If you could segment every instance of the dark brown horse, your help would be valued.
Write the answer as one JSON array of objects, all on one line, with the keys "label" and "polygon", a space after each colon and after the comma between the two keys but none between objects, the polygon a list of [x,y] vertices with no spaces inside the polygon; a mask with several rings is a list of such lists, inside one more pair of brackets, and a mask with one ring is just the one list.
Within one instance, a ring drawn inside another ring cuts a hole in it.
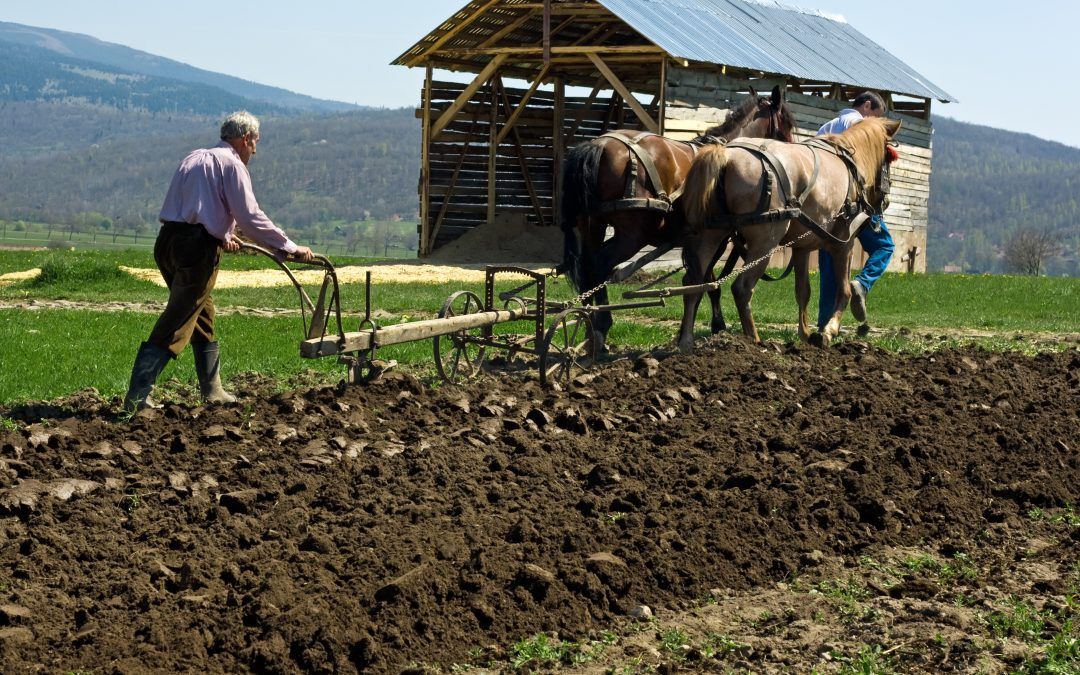
[{"label": "dark brown horse", "polygon": [[[562,265],[575,291],[589,291],[608,279],[616,266],[630,259],[646,245],[661,246],[676,241],[678,236],[678,208],[672,209],[672,203],[678,196],[692,161],[701,147],[718,144],[743,136],[791,141],[795,121],[779,87],[774,87],[770,99],[761,98],[754,92],[731,110],[726,121],[691,141],[677,141],[657,135],[622,129],[570,148],[565,159],[561,195],[561,224],[564,234],[564,255]],[[721,295],[718,290],[710,294],[713,312],[712,329],[715,333],[725,327],[719,304]],[[597,312],[595,324],[601,340],[605,339],[612,322],[610,312]],[[590,304],[608,304],[606,287],[589,299]],[[614,229],[614,236],[605,242],[605,233],[609,225]]]}]

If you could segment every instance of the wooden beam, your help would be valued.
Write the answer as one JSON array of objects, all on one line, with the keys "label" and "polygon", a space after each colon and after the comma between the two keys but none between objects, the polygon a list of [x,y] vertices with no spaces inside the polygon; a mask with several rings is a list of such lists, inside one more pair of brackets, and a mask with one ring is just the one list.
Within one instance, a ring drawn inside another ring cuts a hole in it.
[{"label": "wooden beam", "polygon": [[553,170],[552,174],[553,196],[552,205],[554,222],[558,224],[561,210],[562,167],[564,154],[564,113],[565,93],[564,84],[561,78],[556,78],[554,85],[554,93],[555,97],[553,113],[552,143],[553,149]]},{"label": "wooden beam", "polygon": [[[542,208],[537,197],[536,193],[522,148],[521,137],[513,127],[507,127],[513,130],[515,142],[515,151],[528,194],[533,205],[537,216],[539,225],[542,226],[546,225]],[[505,112],[510,112],[511,107],[500,77],[498,86]],[[519,106],[518,110],[524,109],[526,103],[522,102]],[[502,138],[502,133],[497,138]],[[496,145],[501,141],[497,140]]]},{"label": "wooden beam", "polygon": [[[561,11],[580,10],[594,10],[598,7],[593,3],[576,3],[564,2],[552,7],[552,9],[556,14]],[[545,3],[541,2],[523,3],[512,5],[508,5],[506,9],[516,9],[543,10]]]},{"label": "wooden beam", "polygon": [[430,217],[430,163],[431,123],[431,93],[433,70],[430,65],[426,67],[425,81],[422,96],[423,117],[422,122],[422,148],[420,186],[420,214],[421,230],[418,254],[423,257],[429,254],[432,240]]},{"label": "wooden beam", "polygon": [[567,137],[571,142],[577,135],[577,131],[585,115],[592,107],[595,102],[600,90],[600,84],[603,80],[602,76],[599,82],[594,87],[586,100],[579,113],[575,118],[574,123]]},{"label": "wooden beam", "polygon": [[470,100],[473,95],[484,83],[490,79],[506,59],[507,55],[497,55],[488,64],[441,115],[434,125],[431,132],[431,138],[436,139],[442,131],[450,122],[461,108]]},{"label": "wooden beam", "polygon": [[494,222],[497,193],[497,153],[498,147],[497,140],[497,118],[498,108],[495,89],[497,80],[493,80],[490,86],[491,93],[490,108],[488,168],[487,167],[488,185],[486,221],[489,225]]},{"label": "wooden beam", "polygon": [[600,23],[591,30],[576,41],[573,46],[579,46],[586,44],[600,43],[618,31],[619,24],[612,22]]},{"label": "wooden beam", "polygon": [[627,103],[641,121],[648,131],[659,134],[659,126],[618,78],[597,54],[590,52],[589,57],[600,72]]},{"label": "wooden beam", "polygon": [[659,116],[659,132],[662,136],[665,132],[666,114],[666,106],[667,66],[668,60],[666,57],[661,60],[660,67],[659,97],[657,109]]},{"label": "wooden beam", "polygon": [[542,54],[545,67],[550,66],[551,60],[551,25],[552,13],[551,0],[544,0],[543,7],[543,19]]},{"label": "wooden beam", "polygon": [[[485,327],[516,320],[526,316],[531,309],[515,308],[514,309],[486,311],[449,317],[421,320],[385,326],[374,332],[374,341],[379,347],[421,340],[454,333],[459,331]],[[344,341],[339,342],[341,336],[334,334],[304,340],[300,344],[300,353],[303,358],[316,358],[371,349],[373,332],[369,331],[343,333]]]},{"label": "wooden beam", "polygon": [[443,200],[429,239],[429,246],[432,250],[438,234],[457,186],[459,176],[471,143],[474,130],[478,120],[478,114],[474,113],[469,131],[461,148],[459,158],[448,185],[448,189],[443,194]]},{"label": "wooden beam", "polygon": [[500,131],[496,140],[496,144],[501,144],[507,135],[513,128],[521,114],[525,112],[529,101],[537,89],[544,77],[548,72],[550,67],[546,65],[536,77],[529,88],[523,96],[516,109],[511,113],[504,126]]},{"label": "wooden beam", "polygon": [[408,61],[407,66],[411,67],[417,64],[427,55],[437,50],[451,38],[459,33],[474,22],[488,9],[493,6],[503,1],[501,0],[489,0],[483,6],[454,26],[441,36],[435,40],[435,42],[422,52],[418,54]]},{"label": "wooden beam", "polygon": [[521,27],[531,19],[536,16],[535,12],[529,11],[517,19],[498,31],[478,45],[479,48],[486,48],[497,42],[506,35]]},{"label": "wooden beam", "polygon": [[[605,55],[624,54],[652,54],[656,55],[665,53],[661,48],[653,45],[627,45],[625,46],[552,46],[551,51],[552,55],[567,55],[578,54],[582,55],[597,54]],[[542,57],[543,53],[542,47],[503,47],[450,49],[442,50],[439,55],[466,56],[493,56],[497,55],[510,56],[529,56]]]}]

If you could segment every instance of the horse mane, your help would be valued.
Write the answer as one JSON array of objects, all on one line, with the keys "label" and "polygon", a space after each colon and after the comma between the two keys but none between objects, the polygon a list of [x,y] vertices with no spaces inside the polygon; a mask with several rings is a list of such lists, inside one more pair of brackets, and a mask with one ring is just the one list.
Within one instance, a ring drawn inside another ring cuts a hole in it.
[{"label": "horse mane", "polygon": [[782,101],[780,113],[782,121],[788,128],[795,130],[797,127],[796,119],[786,99]]},{"label": "horse mane", "polygon": [[886,140],[889,136],[886,126],[888,118],[865,118],[857,122],[840,134],[826,134],[821,139],[847,152],[853,159],[867,185],[876,186],[879,168],[884,160]]},{"label": "horse mane", "polygon": [[[746,119],[757,110],[760,98],[756,96],[748,96],[728,110],[729,114],[723,123],[709,128],[700,136],[694,140],[700,142],[708,142],[709,137],[721,137],[742,127]],[[785,115],[793,118],[785,103],[784,108]]]}]

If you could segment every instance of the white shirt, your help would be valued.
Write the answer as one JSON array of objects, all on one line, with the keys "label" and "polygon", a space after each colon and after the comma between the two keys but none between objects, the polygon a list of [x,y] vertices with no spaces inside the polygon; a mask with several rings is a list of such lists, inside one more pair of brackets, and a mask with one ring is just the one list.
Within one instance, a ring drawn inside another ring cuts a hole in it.
[{"label": "white shirt", "polygon": [[864,119],[863,115],[855,109],[848,108],[841,111],[838,117],[821,126],[817,135],[833,134],[837,134],[841,133],[857,122]]}]

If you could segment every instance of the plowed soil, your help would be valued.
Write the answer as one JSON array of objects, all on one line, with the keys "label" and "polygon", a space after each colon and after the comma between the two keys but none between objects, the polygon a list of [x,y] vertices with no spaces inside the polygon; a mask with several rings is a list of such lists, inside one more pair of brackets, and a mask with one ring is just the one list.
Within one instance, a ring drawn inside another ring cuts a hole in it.
[{"label": "plowed soil", "polygon": [[[515,642],[544,632],[551,642],[593,644],[591,668],[829,672],[851,664],[862,646],[878,645],[875,657],[904,672],[1001,670],[1041,658],[1035,638],[993,633],[992,617],[1010,597],[1021,598],[1050,622],[1064,615],[1080,557],[1080,529],[1070,520],[1080,497],[1080,355],[1075,351],[1031,357],[966,350],[901,356],[851,341],[830,352],[781,344],[758,346],[721,335],[689,355],[616,358],[565,391],[545,389],[526,375],[495,375],[466,387],[427,388],[409,375],[392,372],[376,384],[271,394],[268,382],[239,383],[240,404],[213,408],[170,404],[124,421],[92,391],[65,401],[2,411],[18,427],[0,429],[0,669],[4,672],[391,672],[451,669],[451,663],[511,669]],[[853,588],[851,602],[835,590]]]}]

